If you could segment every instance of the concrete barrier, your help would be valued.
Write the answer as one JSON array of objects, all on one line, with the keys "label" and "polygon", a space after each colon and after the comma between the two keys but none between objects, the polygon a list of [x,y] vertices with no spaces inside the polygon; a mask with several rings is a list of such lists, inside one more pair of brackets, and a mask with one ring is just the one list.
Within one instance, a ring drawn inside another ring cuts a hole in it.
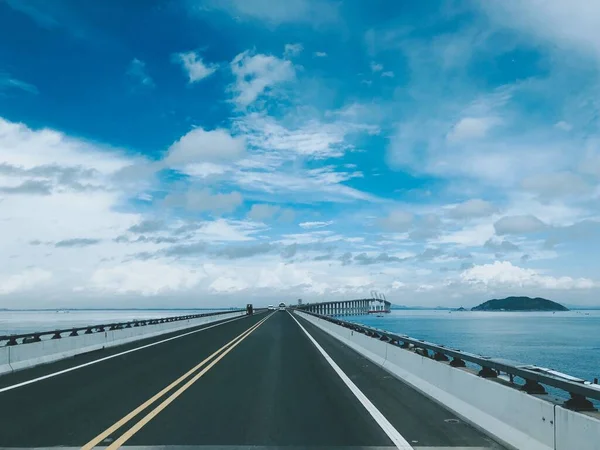
[{"label": "concrete barrier", "polygon": [[556,429],[556,450],[600,450],[600,415],[597,413],[583,413],[575,412],[556,405],[555,411]]},{"label": "concrete barrier", "polygon": [[0,347],[0,374],[9,372],[13,371],[10,365],[10,358],[9,360],[10,352],[10,347]]},{"label": "concrete barrier", "polygon": [[107,331],[88,334],[81,334],[77,336],[66,336],[60,339],[51,339],[43,341],[4,347],[0,347],[0,375],[6,373],[33,367],[41,364],[45,364],[77,355],[105,348],[121,345],[143,339],[149,338],[176,331],[183,330],[204,324],[232,318],[245,315],[245,312],[233,312],[231,313],[172,322]]},{"label": "concrete barrier", "polygon": [[514,448],[532,450],[554,450],[554,404],[510,387],[481,377],[464,369],[454,368],[445,363],[438,362],[398,347],[388,344],[387,358],[383,366],[387,370],[416,389],[438,402],[478,428],[505,444]]},{"label": "concrete barrier", "polygon": [[540,396],[534,396],[492,380],[480,377],[466,369],[452,367],[447,363],[434,360],[380,340],[301,312],[296,313],[366,357],[400,379],[508,447],[521,450],[600,450],[600,416],[596,413],[592,415],[571,411],[556,405]]},{"label": "concrete barrier", "polygon": [[[387,346],[383,345],[378,340],[355,331],[339,326],[327,321],[320,320],[320,326],[327,329],[327,331],[331,334],[335,333],[338,339],[350,346],[356,344],[360,346],[363,354],[369,359],[382,366],[385,361],[386,357]],[[307,316],[312,319],[314,316]],[[307,317],[305,314],[303,317]]]}]

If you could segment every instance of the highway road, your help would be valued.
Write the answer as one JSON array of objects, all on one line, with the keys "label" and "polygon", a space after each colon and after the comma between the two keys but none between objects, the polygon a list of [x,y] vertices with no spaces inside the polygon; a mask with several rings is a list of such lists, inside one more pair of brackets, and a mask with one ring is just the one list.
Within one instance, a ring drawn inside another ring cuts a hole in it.
[{"label": "highway road", "polygon": [[[276,311],[238,318],[180,332],[88,354],[0,377],[0,448],[40,448],[61,446],[67,448],[139,448],[228,450],[243,449],[389,449],[452,450],[502,449],[499,445],[460,420],[444,408],[423,396],[303,319],[286,311]],[[157,342],[152,347],[134,350],[150,342]],[[163,343],[166,337],[180,336]]]}]

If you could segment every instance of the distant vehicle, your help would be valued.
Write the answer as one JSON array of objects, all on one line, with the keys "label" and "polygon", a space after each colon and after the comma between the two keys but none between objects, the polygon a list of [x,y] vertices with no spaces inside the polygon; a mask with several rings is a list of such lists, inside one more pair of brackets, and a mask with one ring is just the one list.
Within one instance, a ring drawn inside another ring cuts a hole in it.
[{"label": "distant vehicle", "polygon": [[251,304],[247,304],[246,310],[246,314],[249,315],[253,315],[253,305]]},{"label": "distant vehicle", "polygon": [[268,310],[275,310],[275,309],[274,305],[268,305]]},{"label": "distant vehicle", "polygon": [[279,310],[281,311],[285,311],[286,307],[285,303],[281,302],[279,305]]}]

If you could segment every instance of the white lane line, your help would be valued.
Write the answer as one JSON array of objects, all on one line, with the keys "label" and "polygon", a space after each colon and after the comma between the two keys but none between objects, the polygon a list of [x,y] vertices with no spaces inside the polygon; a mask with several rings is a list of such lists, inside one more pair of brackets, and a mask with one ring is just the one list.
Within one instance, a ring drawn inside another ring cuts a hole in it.
[{"label": "white lane line", "polygon": [[75,366],[19,383],[9,386],[0,389],[0,393],[8,391],[31,384],[37,382],[60,375],[95,364],[114,358],[137,351],[157,345],[210,329],[237,320],[247,317],[246,314],[242,316],[238,317],[206,327],[162,340],[148,344],[125,351]]},{"label": "white lane line", "polygon": [[398,450],[414,450],[413,448],[385,417],[367,397],[360,390],[327,353],[320,345],[300,323],[291,312],[287,311],[290,315],[319,351],[341,379],[365,408],[394,444]]}]

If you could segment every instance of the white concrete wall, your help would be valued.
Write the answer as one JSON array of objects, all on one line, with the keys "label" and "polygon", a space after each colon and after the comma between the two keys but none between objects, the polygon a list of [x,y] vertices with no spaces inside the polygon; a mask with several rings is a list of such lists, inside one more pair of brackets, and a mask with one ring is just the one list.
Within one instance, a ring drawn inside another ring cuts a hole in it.
[{"label": "white concrete wall", "polygon": [[556,428],[556,450],[600,450],[600,422],[598,413],[588,414],[575,412],[559,406],[555,408]]},{"label": "white concrete wall", "polygon": [[459,416],[510,448],[522,450],[600,450],[600,419],[559,407],[550,402],[488,379],[482,378],[465,369],[454,368],[445,363],[426,358],[410,351],[306,314],[299,312],[301,316],[382,367],[400,379],[452,411]]},{"label": "white concrete wall", "polygon": [[9,347],[0,347],[0,374],[5,373],[13,371],[12,370],[9,363]]},{"label": "white concrete wall", "polygon": [[32,367],[100,349],[121,345],[138,340],[152,337],[179,330],[183,330],[204,324],[232,318],[247,314],[243,311],[172,322],[121,329],[90,334],[83,334],[71,337],[66,332],[62,339],[52,339],[31,343],[12,346],[0,347],[0,375],[6,373]]}]

